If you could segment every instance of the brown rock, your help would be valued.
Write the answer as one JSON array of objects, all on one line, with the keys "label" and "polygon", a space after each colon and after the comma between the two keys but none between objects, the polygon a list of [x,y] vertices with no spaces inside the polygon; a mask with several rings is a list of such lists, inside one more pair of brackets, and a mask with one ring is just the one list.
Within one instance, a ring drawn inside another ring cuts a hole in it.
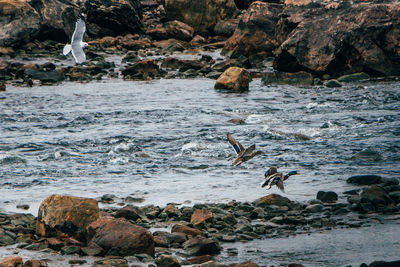
[{"label": "brown rock", "polygon": [[270,205],[282,206],[286,206],[290,204],[290,200],[288,198],[280,196],[281,195],[275,194],[272,194],[265,196],[256,200],[255,203],[258,206],[262,206],[262,207]]},{"label": "brown rock", "polygon": [[186,251],[188,255],[196,256],[205,255],[213,255],[218,254],[221,250],[221,248],[217,242],[211,239],[199,236],[197,236],[190,239],[184,243],[184,248]]},{"label": "brown rock", "polygon": [[293,84],[312,85],[313,83],[313,78],[312,74],[302,71],[293,73],[275,72],[270,72],[266,73],[262,76],[262,80],[264,84],[268,85],[269,84]]},{"label": "brown rock", "polygon": [[156,27],[152,29],[146,30],[146,34],[157,40],[159,40],[173,38],[180,40],[186,41],[190,41],[193,37],[194,29],[188,25],[182,22],[177,20],[173,20],[173,21],[168,22],[161,26],[159,25]]},{"label": "brown rock", "polygon": [[198,256],[188,259],[188,262],[192,264],[201,264],[212,260],[212,256],[210,255],[200,255],[202,256]]},{"label": "brown rock", "polygon": [[128,205],[119,210],[117,212],[115,215],[116,218],[120,218],[121,217],[126,219],[135,221],[138,219],[145,217],[145,216],[142,210],[140,208],[130,205]]},{"label": "brown rock", "polygon": [[212,212],[208,210],[204,210],[196,209],[192,215],[191,218],[191,222],[195,227],[199,227],[204,226],[205,223],[213,220],[214,217]]},{"label": "brown rock", "polygon": [[123,70],[122,71],[122,75],[126,78],[144,80],[152,79],[157,77],[160,73],[160,71],[159,67],[156,62],[157,61],[151,60],[143,60],[145,61],[140,61],[131,66],[129,66]]},{"label": "brown rock", "polygon": [[235,31],[239,23],[239,19],[231,19],[227,20],[222,20],[217,23],[214,28],[214,33],[221,36],[231,37]]},{"label": "brown rock", "polygon": [[89,225],[87,230],[88,234],[89,246],[95,244],[101,247],[104,251],[105,254],[111,249],[117,250],[118,255],[122,256],[126,256],[143,253],[153,256],[154,254],[154,244],[153,235],[144,228],[133,224],[123,218],[101,217],[96,221]]},{"label": "brown rock", "polygon": [[212,260],[209,261],[198,265],[197,267],[227,267],[230,266],[222,263],[216,262]]},{"label": "brown rock", "polygon": [[172,244],[175,243],[180,244],[184,243],[187,239],[185,234],[183,233],[173,232],[175,233],[170,233],[162,231],[157,231],[153,233],[153,238],[156,246],[163,247],[168,247]]},{"label": "brown rock", "polygon": [[90,35],[99,37],[110,36],[124,35],[128,33],[136,33],[140,31],[142,27],[142,10],[140,0],[128,0],[110,1],[92,0],[90,1],[84,1],[84,6],[87,17],[87,30]]},{"label": "brown rock", "polygon": [[3,46],[7,47],[21,42],[25,42],[29,40],[39,32],[41,24],[41,20],[40,16],[36,10],[30,6],[28,1],[10,0],[3,0],[0,4],[0,25],[2,25],[0,28],[0,47]]},{"label": "brown rock", "polygon": [[321,75],[328,74],[332,77],[337,77],[343,74],[362,72],[363,71],[371,75],[400,75],[400,48],[400,37],[400,5],[396,3],[375,3],[369,2],[352,4],[342,3],[333,8],[324,5],[308,6],[289,6],[285,9],[277,26],[276,36],[280,36],[280,45],[276,52],[275,68],[280,71],[293,72],[303,70]]},{"label": "brown rock", "polygon": [[185,23],[194,28],[195,32],[208,35],[208,30],[213,28],[216,23],[221,20],[234,17],[238,11],[233,0],[165,0],[165,8],[166,14],[169,20],[174,20],[176,19]]},{"label": "brown rock", "polygon": [[249,89],[249,84],[251,80],[252,79],[250,74],[246,69],[237,67],[230,67],[218,78],[214,87],[216,89],[229,89],[235,92],[245,91]]},{"label": "brown rock", "polygon": [[56,238],[52,237],[51,238],[47,238],[48,247],[54,250],[59,250],[64,246],[64,242],[63,242]]},{"label": "brown rock", "polygon": [[170,217],[177,216],[178,212],[178,208],[173,204],[168,204],[163,211],[163,212],[167,214],[169,218]]},{"label": "brown rock", "polygon": [[259,265],[255,263],[250,261],[248,261],[234,265],[234,267],[259,267]]},{"label": "brown rock", "polygon": [[188,236],[198,236],[202,234],[202,231],[190,227],[182,224],[174,224],[171,230],[172,233],[176,232],[179,233],[183,233],[187,235]]},{"label": "brown rock", "polygon": [[46,261],[38,260],[27,260],[24,264],[23,266],[26,267],[47,267],[48,265]]},{"label": "brown rock", "polygon": [[224,47],[222,53],[234,58],[242,56],[248,57],[252,56],[264,59],[265,58],[273,55],[273,51],[279,44],[275,36],[276,26],[280,18],[280,13],[282,12],[283,6],[282,5],[267,3],[256,1],[249,8],[240,20],[239,24],[234,33],[226,42]]},{"label": "brown rock", "polygon": [[6,84],[4,82],[0,82],[0,91],[6,91]]},{"label": "brown rock", "polygon": [[168,255],[160,255],[160,256],[156,258],[155,262],[157,266],[158,267],[179,267],[181,266],[176,258],[172,256]]},{"label": "brown rock", "polygon": [[36,233],[41,236],[48,237],[60,236],[64,235],[76,237],[78,239],[83,241],[86,234],[86,227],[99,218],[99,210],[97,201],[93,199],[69,196],[51,195],[42,202],[39,208],[37,220]]},{"label": "brown rock", "polygon": [[22,266],[23,262],[21,257],[19,256],[9,256],[0,260],[0,267],[18,267]]}]

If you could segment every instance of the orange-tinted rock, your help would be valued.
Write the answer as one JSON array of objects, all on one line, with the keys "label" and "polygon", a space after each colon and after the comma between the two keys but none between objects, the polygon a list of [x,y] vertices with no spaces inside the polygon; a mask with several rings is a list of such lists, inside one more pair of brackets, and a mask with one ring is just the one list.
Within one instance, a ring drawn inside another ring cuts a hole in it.
[{"label": "orange-tinted rock", "polygon": [[266,196],[265,196],[256,200],[255,203],[258,206],[266,206],[271,205],[282,206],[286,206],[290,204],[290,200],[288,198],[280,196],[281,195],[275,194],[271,194]]},{"label": "orange-tinted rock", "polygon": [[199,209],[195,210],[191,217],[191,223],[195,226],[202,226],[206,222],[212,221],[214,217],[212,212],[208,210],[202,210]]},{"label": "orange-tinted rock", "polygon": [[216,89],[227,89],[231,90],[235,92],[245,91],[249,89],[249,84],[251,80],[252,79],[250,74],[246,69],[237,67],[230,67],[222,73],[220,77],[218,78],[214,87]]},{"label": "orange-tinted rock", "polygon": [[87,230],[88,234],[89,246],[95,244],[102,248],[105,254],[111,249],[114,249],[114,256],[116,252],[121,256],[126,256],[143,253],[154,255],[154,242],[152,234],[144,228],[133,224],[123,218],[101,217],[96,221],[89,225]]},{"label": "orange-tinted rock", "polygon": [[273,55],[273,51],[279,44],[275,36],[276,26],[279,19],[280,19],[279,15],[282,11],[283,6],[282,5],[267,3],[256,1],[251,4],[249,8],[241,19],[233,35],[227,40],[223,49],[223,53],[231,57],[236,58],[243,55],[247,57],[251,56],[255,56],[262,59]]},{"label": "orange-tinted rock", "polygon": [[208,30],[213,28],[216,23],[221,20],[234,17],[238,12],[234,0],[199,0],[195,1],[191,0],[166,0],[164,5],[167,16],[169,20],[179,20],[189,25],[194,28],[195,32],[200,33],[208,33]]},{"label": "orange-tinted rock", "polygon": [[173,20],[164,24],[164,25],[160,27],[160,25],[157,27],[146,31],[146,34],[157,40],[167,39],[171,38],[175,38],[179,40],[188,41],[189,41],[193,38],[194,29],[188,25],[184,23],[177,20]]},{"label": "orange-tinted rock", "polygon": [[259,265],[253,262],[250,261],[246,261],[248,262],[239,263],[233,266],[236,267],[259,267]]},{"label": "orange-tinted rock", "polygon": [[2,259],[0,259],[0,267],[22,267],[23,262],[21,257],[19,256],[10,256]]},{"label": "orange-tinted rock", "polygon": [[202,231],[190,227],[182,224],[174,224],[171,230],[172,234],[174,232],[183,233],[187,235],[188,236],[198,236],[202,234]]},{"label": "orange-tinted rock", "polygon": [[188,259],[188,262],[192,264],[201,264],[212,260],[212,256],[210,255],[200,255],[202,256],[198,256]]},{"label": "orange-tinted rock", "polygon": [[123,70],[122,71],[124,78],[137,79],[142,80],[146,80],[151,79],[157,77],[160,73],[159,66],[158,66],[156,61],[149,59],[151,60],[148,60],[140,61],[131,66],[129,66]]},{"label": "orange-tinted rock", "polygon": [[57,251],[61,249],[64,245],[64,242],[63,242],[56,238],[52,237],[46,239],[48,243],[49,248],[54,249],[52,250],[57,250]]},{"label": "orange-tinted rock", "polygon": [[178,212],[178,208],[174,205],[172,204],[168,204],[163,211],[165,213],[170,217],[176,216]]},{"label": "orange-tinted rock", "polygon": [[36,234],[46,237],[74,236],[80,240],[83,240],[86,233],[86,227],[99,218],[99,210],[97,201],[94,199],[69,196],[51,195],[41,203],[38,213],[36,230]]}]

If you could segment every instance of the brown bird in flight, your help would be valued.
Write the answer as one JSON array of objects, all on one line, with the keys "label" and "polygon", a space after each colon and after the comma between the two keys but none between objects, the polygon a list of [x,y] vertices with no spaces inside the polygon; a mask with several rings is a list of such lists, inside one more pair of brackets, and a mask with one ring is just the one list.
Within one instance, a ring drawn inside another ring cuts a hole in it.
[{"label": "brown bird in flight", "polygon": [[263,153],[260,151],[255,151],[254,153],[255,147],[254,143],[252,146],[251,146],[245,149],[236,139],[234,139],[232,135],[228,133],[227,138],[229,142],[232,146],[237,154],[237,157],[233,160],[232,165],[236,166],[239,165],[244,162],[249,160],[255,156]]}]

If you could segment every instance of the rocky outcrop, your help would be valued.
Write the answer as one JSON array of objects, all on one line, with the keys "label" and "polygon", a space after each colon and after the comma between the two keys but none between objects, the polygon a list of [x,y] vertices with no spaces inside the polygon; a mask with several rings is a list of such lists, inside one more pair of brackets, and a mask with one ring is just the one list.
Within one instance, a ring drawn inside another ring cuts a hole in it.
[{"label": "rocky outcrop", "polygon": [[156,27],[152,29],[146,30],[146,34],[157,40],[158,40],[173,38],[180,40],[187,41],[193,40],[192,39],[194,33],[194,29],[188,25],[182,22],[175,20],[168,22],[161,26],[159,25]]},{"label": "rocky outcrop", "polygon": [[249,88],[249,84],[251,80],[252,79],[250,74],[246,69],[237,67],[230,67],[222,73],[220,77],[218,78],[214,87],[216,89],[226,89],[231,90],[235,92],[239,92],[248,90]]},{"label": "rocky outcrop", "polygon": [[122,75],[127,79],[132,79],[145,80],[152,79],[160,76],[160,71],[159,67],[156,62],[156,61],[149,59],[151,60],[148,60],[140,61],[131,66],[126,67],[123,71],[122,69]]},{"label": "rocky outcrop", "polygon": [[89,242],[88,246],[94,245],[94,244],[102,248],[104,255],[122,256],[126,256],[143,253],[153,256],[154,254],[154,242],[152,234],[142,227],[133,224],[123,218],[101,217],[96,221],[89,225],[87,230],[88,234],[87,239]]},{"label": "rocky outcrop", "polygon": [[45,237],[57,237],[70,236],[78,238],[80,240],[85,240],[86,230],[87,226],[99,218],[99,210],[97,201],[93,199],[79,197],[55,195],[51,195],[42,202],[39,208],[37,219],[36,234]]},{"label": "rocky outcrop", "polygon": [[256,200],[255,203],[256,206],[264,207],[270,205],[282,206],[286,206],[290,205],[290,201],[291,202],[288,198],[280,196],[281,195],[275,194],[272,194],[265,196]]},{"label": "rocky outcrop", "polygon": [[41,20],[40,16],[35,9],[31,7],[27,1],[7,0],[2,0],[0,3],[0,46],[9,46],[25,42],[35,36],[39,30],[41,26]]},{"label": "rocky outcrop", "polygon": [[0,259],[0,266],[3,267],[17,267],[22,266],[23,262],[21,257],[19,256],[9,256],[2,259]]},{"label": "rocky outcrop", "polygon": [[202,210],[198,209],[196,210],[195,210],[191,217],[191,223],[196,227],[200,227],[204,226],[205,223],[208,222],[212,221],[214,218],[213,214],[211,211],[207,210]]},{"label": "rocky outcrop", "polygon": [[275,33],[277,24],[280,18],[280,14],[283,9],[282,5],[267,3],[256,1],[249,8],[240,20],[239,24],[234,33],[227,41],[223,49],[223,53],[233,58],[237,58],[243,56],[253,58],[260,58],[262,59],[273,55],[273,51],[278,45],[278,41]]},{"label": "rocky outcrop", "polygon": [[142,20],[142,10],[140,0],[126,0],[112,1],[88,0],[84,2],[84,11],[87,17],[87,31],[89,35],[98,37],[123,35],[129,33],[133,33],[140,32],[142,27],[141,18]]},{"label": "rocky outcrop", "polygon": [[241,20],[238,27],[233,35],[225,44],[224,53],[232,57],[238,57],[242,55],[250,58],[253,65],[256,61],[273,55],[275,56],[274,66],[278,71],[291,72],[306,71],[318,75],[329,74],[332,78],[348,73],[365,72],[371,75],[400,75],[400,37],[400,6],[395,3],[359,3],[351,4],[347,2],[333,4],[313,3],[298,5],[284,5],[256,2],[251,4]]},{"label": "rocky outcrop", "polygon": [[207,35],[211,31],[218,21],[225,19],[232,18],[236,15],[238,11],[233,0],[165,0],[165,8],[166,14],[169,20],[179,20],[193,27],[196,33],[205,34]]}]

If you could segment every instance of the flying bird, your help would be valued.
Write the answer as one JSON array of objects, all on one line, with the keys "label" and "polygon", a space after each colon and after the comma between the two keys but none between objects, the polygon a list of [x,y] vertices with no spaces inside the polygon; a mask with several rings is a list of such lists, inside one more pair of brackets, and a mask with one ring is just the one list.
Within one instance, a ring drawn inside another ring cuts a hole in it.
[{"label": "flying bird", "polygon": [[286,192],[284,190],[284,186],[283,182],[293,175],[297,175],[300,174],[296,171],[291,171],[287,174],[283,176],[283,173],[277,172],[277,168],[276,167],[272,167],[267,170],[265,174],[264,173],[265,180],[261,186],[262,187],[264,187],[268,185],[268,191],[274,185],[276,185],[282,192]]},{"label": "flying bird", "polygon": [[239,165],[244,162],[249,160],[255,156],[263,153],[260,151],[255,151],[254,153],[255,147],[254,143],[252,146],[251,146],[245,149],[239,142],[234,139],[232,135],[228,133],[227,138],[229,142],[232,146],[237,154],[237,157],[233,160],[232,165],[236,166]]},{"label": "flying bird", "polygon": [[88,46],[88,43],[82,41],[86,29],[85,20],[84,14],[82,13],[76,22],[75,26],[75,30],[72,36],[71,40],[71,44],[69,44],[65,45],[63,49],[63,53],[65,56],[67,55],[71,52],[75,60],[76,64],[84,64],[86,60],[86,58],[85,54],[83,50],[84,47]]}]

